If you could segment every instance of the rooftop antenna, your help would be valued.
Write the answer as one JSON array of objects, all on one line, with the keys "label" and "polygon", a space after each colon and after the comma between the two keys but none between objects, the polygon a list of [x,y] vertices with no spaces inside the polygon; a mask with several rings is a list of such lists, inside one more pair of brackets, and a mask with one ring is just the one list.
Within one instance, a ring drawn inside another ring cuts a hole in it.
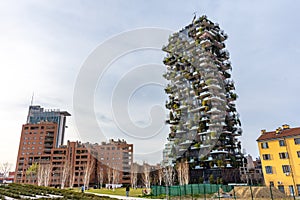
[{"label": "rooftop antenna", "polygon": [[192,13],[194,14],[194,16],[192,22],[193,24],[196,19],[196,14],[197,12]]},{"label": "rooftop antenna", "polygon": [[33,105],[34,91],[31,98],[31,100],[28,112],[26,123],[29,123],[30,119],[29,121],[30,117],[30,112],[32,104]]},{"label": "rooftop antenna", "polygon": [[33,92],[30,105],[31,107],[33,105],[34,93],[35,92]]}]

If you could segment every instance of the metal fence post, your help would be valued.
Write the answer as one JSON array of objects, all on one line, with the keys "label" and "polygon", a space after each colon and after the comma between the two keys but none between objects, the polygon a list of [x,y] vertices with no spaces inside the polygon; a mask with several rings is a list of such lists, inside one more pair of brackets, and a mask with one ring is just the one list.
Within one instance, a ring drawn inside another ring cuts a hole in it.
[{"label": "metal fence post", "polygon": [[274,200],[273,198],[272,187],[270,184],[270,191],[271,199]]},{"label": "metal fence post", "polygon": [[190,187],[191,185],[191,190],[192,200],[193,200],[193,185],[191,183]]},{"label": "metal fence post", "polygon": [[206,200],[206,188],[205,184],[203,184],[204,190],[204,200]]},{"label": "metal fence post", "polygon": [[181,186],[179,185],[180,198],[180,200],[181,200],[182,193],[181,192]]},{"label": "metal fence post", "polygon": [[218,199],[220,200],[220,191],[219,184],[217,184],[218,194]]},{"label": "metal fence post", "polygon": [[253,193],[251,184],[250,183],[250,188],[251,196],[252,200],[255,199],[253,197]]},{"label": "metal fence post", "polygon": [[233,185],[233,189],[234,199],[236,200],[235,187]]}]

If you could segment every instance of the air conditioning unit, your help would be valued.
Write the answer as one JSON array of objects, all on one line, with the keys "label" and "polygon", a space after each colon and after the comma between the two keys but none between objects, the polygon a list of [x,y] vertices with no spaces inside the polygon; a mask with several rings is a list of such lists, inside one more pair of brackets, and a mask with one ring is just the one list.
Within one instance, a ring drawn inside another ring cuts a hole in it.
[{"label": "air conditioning unit", "polygon": [[287,176],[289,176],[291,174],[288,172],[284,174]]},{"label": "air conditioning unit", "polygon": [[278,185],[281,185],[283,183],[280,181],[278,181]]}]

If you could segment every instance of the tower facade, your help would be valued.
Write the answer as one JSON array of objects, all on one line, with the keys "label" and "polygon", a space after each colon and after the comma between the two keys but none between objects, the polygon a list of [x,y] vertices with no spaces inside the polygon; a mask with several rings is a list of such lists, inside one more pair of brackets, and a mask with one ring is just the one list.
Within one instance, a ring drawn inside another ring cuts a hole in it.
[{"label": "tower facade", "polygon": [[57,124],[56,136],[55,147],[60,147],[58,146],[63,145],[64,140],[66,117],[71,115],[69,113],[65,111],[61,111],[57,109],[45,109],[40,106],[30,106],[27,118],[26,124],[37,124],[45,122],[51,122]]},{"label": "tower facade", "polygon": [[173,163],[180,162],[188,162],[190,170],[190,182],[208,181],[212,177],[216,180],[221,177],[223,182],[235,182],[239,181],[239,166],[241,166],[243,157],[241,151],[241,145],[237,138],[242,132],[239,116],[236,110],[235,102],[237,97],[233,80],[231,78],[231,64],[229,60],[229,54],[225,47],[224,41],[227,39],[227,35],[220,29],[219,25],[208,20],[206,16],[202,16],[178,32],[175,33],[169,37],[169,43],[162,48],[167,54],[164,60],[166,67],[166,72],[164,75],[168,82],[165,92],[170,96],[166,103],[166,107],[169,111],[169,117],[166,122],[170,125],[169,142],[172,146],[170,153],[167,157],[173,160]]}]

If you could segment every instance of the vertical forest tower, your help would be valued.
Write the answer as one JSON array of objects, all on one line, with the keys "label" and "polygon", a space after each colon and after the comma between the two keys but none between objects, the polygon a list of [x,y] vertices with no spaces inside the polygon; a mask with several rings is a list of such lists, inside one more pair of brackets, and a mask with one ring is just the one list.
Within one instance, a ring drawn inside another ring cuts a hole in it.
[{"label": "vertical forest tower", "polygon": [[241,145],[237,138],[242,133],[240,120],[236,110],[235,101],[237,97],[233,80],[231,78],[231,64],[229,60],[229,54],[225,47],[224,41],[227,39],[227,35],[219,28],[219,25],[208,20],[206,16],[202,16],[180,31],[175,33],[169,37],[169,43],[162,48],[167,54],[164,60],[166,67],[166,72],[163,76],[167,79],[168,84],[165,90],[169,97],[165,107],[169,110],[169,116],[167,122],[170,126],[170,131],[168,139],[168,148],[164,150],[164,164],[183,162],[188,162],[190,170],[190,182],[209,181],[213,176],[215,181],[219,177],[225,183],[239,181],[239,168],[241,165],[243,157],[241,151]]}]

